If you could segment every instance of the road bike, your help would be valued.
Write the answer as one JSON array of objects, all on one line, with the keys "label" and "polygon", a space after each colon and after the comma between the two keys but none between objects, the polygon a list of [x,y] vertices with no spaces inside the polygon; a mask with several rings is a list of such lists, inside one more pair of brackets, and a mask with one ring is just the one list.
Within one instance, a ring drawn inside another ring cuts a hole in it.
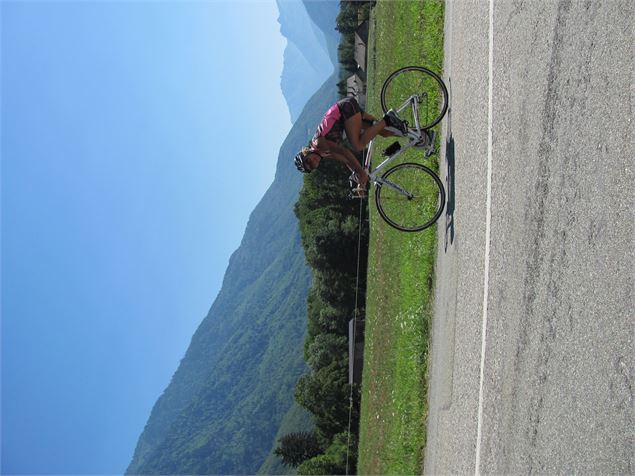
[{"label": "road bike", "polygon": [[[448,108],[448,91],[442,79],[435,73],[426,68],[417,66],[409,66],[393,72],[383,84],[380,95],[382,109],[384,113],[391,109],[408,124],[408,132],[402,136],[408,141],[403,145],[396,141],[387,148],[383,154],[386,158],[371,171],[371,161],[373,154],[374,140],[369,143],[365,157],[364,166],[369,175],[369,183],[375,184],[375,201],[380,216],[391,226],[404,232],[417,232],[425,229],[434,224],[442,213],[445,205],[446,195],[445,189],[439,177],[432,169],[418,163],[410,162],[400,163],[387,169],[388,165],[410,149],[415,148],[428,158],[434,153],[436,134],[430,129],[441,121]],[[357,182],[355,172],[351,177],[351,187]]]}]

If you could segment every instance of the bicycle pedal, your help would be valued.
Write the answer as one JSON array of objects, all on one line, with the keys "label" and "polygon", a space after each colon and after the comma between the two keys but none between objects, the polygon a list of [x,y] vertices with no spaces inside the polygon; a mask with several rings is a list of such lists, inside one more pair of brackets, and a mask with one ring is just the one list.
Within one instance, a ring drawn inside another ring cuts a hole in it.
[{"label": "bicycle pedal", "polygon": [[395,142],[386,148],[383,153],[384,156],[390,156],[392,155],[401,149],[401,144],[397,141],[395,141]]}]

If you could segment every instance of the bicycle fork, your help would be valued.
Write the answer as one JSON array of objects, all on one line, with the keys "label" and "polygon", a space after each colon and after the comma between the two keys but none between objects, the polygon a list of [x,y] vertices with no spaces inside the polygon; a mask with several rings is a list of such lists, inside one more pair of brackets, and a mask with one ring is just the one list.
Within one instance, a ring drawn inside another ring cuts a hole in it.
[{"label": "bicycle fork", "polygon": [[414,195],[396,184],[377,176],[374,180],[375,187],[379,187],[386,186],[399,193],[405,196],[408,200],[412,200],[414,197]]}]

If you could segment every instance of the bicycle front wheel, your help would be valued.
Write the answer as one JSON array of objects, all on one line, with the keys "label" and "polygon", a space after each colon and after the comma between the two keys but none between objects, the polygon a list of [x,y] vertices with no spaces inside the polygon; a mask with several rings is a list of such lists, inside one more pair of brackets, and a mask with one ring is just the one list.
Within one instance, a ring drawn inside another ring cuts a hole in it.
[{"label": "bicycle front wheel", "polygon": [[445,190],[441,181],[435,172],[423,165],[414,163],[402,163],[390,169],[377,181],[375,194],[377,209],[384,220],[393,227],[399,230],[409,232],[416,232],[427,228],[436,222],[443,210],[445,203]]},{"label": "bicycle front wheel", "polygon": [[395,110],[400,117],[408,122],[413,129],[416,123],[414,109],[408,104],[408,98],[415,94],[418,120],[421,129],[429,129],[438,123],[446,113],[448,108],[448,90],[441,78],[434,72],[426,68],[418,66],[407,66],[392,73],[383,84],[380,95],[381,103],[384,113],[391,109]]}]

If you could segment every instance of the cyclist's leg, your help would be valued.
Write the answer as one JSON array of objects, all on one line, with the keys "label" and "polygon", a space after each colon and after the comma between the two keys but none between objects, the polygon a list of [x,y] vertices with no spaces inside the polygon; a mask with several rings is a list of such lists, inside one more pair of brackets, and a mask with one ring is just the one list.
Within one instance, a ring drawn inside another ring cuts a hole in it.
[{"label": "cyclist's leg", "polygon": [[[365,112],[362,112],[362,128],[361,135],[363,135],[365,130],[374,124],[377,120],[375,117]],[[383,137],[395,137],[399,135],[394,133],[386,129],[381,130],[378,134]]]},{"label": "cyclist's leg", "polygon": [[344,124],[347,137],[354,150],[359,152],[377,135],[386,127],[385,121],[381,120],[364,129],[362,121],[362,113],[359,112],[346,119]]},{"label": "cyclist's leg", "polygon": [[[365,131],[370,127],[377,121],[374,117],[364,112],[362,114],[362,129],[359,136],[363,136]],[[401,137],[400,135],[393,132],[391,132],[387,129],[382,129],[378,135],[385,137]]]},{"label": "cyclist's leg", "polygon": [[[403,137],[397,134],[396,134],[384,129],[385,130],[380,131],[378,135],[385,138],[390,137]],[[364,131],[364,129],[363,128],[362,131],[362,135]]]},{"label": "cyclist's leg", "polygon": [[362,111],[362,119],[364,123],[372,124],[377,121],[377,118],[368,113],[364,111]]},{"label": "cyclist's leg", "polygon": [[355,152],[360,152],[386,125],[385,121],[379,121],[369,125],[368,120],[373,117],[367,114],[364,122],[364,112],[357,101],[354,97],[347,97],[337,102],[344,121],[344,127],[348,139],[352,147]]}]

